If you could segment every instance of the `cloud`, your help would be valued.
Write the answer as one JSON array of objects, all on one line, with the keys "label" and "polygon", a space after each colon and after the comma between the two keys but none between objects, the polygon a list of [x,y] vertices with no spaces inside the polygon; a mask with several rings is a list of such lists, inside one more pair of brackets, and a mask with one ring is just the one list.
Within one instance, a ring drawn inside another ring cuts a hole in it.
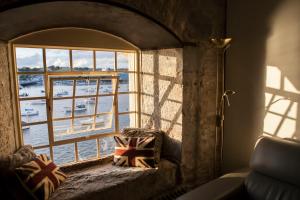
[{"label": "cloud", "polygon": [[42,55],[37,53],[36,54],[26,57],[18,57],[17,55],[17,65],[19,68],[24,67],[42,67],[43,65],[42,59]]}]

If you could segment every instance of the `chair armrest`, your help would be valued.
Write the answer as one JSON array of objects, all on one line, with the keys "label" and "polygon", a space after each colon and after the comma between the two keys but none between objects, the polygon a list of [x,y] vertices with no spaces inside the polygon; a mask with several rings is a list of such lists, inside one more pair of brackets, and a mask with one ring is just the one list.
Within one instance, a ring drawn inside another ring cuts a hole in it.
[{"label": "chair armrest", "polygon": [[215,200],[236,199],[240,199],[240,197],[244,195],[244,180],[248,173],[231,173],[233,174],[228,174],[198,187],[191,191],[183,195],[176,200]]}]

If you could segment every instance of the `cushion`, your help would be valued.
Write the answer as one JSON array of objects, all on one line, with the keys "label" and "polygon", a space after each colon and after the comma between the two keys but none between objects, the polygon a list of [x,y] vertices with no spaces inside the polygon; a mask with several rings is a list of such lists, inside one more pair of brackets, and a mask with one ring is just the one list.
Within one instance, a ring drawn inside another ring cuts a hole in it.
[{"label": "cushion", "polygon": [[39,199],[45,200],[49,198],[52,192],[66,179],[66,175],[49,159],[46,154],[41,154],[33,160],[25,164],[20,167],[15,169],[16,174],[17,174],[21,181],[24,185],[33,195]]},{"label": "cushion", "polygon": [[160,161],[162,148],[163,141],[163,138],[164,132],[159,130],[155,130],[142,128],[125,128],[121,133],[122,136],[129,137],[146,137],[150,136],[155,137],[154,157],[157,166]]},{"label": "cushion", "polygon": [[147,168],[154,168],[156,167],[156,163],[154,157],[155,137],[151,136],[147,137],[122,137],[114,136],[115,141],[116,143],[115,147],[114,162],[115,165],[120,166],[138,167]]},{"label": "cushion", "polygon": [[34,152],[33,148],[29,145],[24,145],[26,146],[23,146],[19,149],[13,154],[1,159],[0,162],[0,167],[12,169],[12,170],[32,160],[37,156]]}]

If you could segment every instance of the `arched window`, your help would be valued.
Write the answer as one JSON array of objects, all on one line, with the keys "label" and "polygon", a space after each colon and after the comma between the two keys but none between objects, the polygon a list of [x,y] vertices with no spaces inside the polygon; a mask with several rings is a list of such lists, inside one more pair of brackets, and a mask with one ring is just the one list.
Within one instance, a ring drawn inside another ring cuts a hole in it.
[{"label": "arched window", "polygon": [[113,135],[118,134],[120,130],[126,127],[137,127],[139,123],[138,110],[138,50],[132,47],[126,48],[125,42],[120,39],[100,32],[78,29],[71,30],[67,29],[60,29],[51,32],[47,31],[23,37],[14,41],[12,47],[14,58],[14,72],[17,95],[20,135],[21,141],[34,147],[37,153],[47,153],[57,164],[63,164],[85,160],[105,157],[113,153],[114,147]]}]

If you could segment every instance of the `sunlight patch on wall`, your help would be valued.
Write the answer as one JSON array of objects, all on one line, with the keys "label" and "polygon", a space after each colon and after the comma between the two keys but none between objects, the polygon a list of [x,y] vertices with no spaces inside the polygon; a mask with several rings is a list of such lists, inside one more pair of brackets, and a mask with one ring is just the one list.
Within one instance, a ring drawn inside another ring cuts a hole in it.
[{"label": "sunlight patch on wall", "polygon": [[277,67],[271,66],[267,66],[266,83],[266,87],[277,89],[280,89],[281,83],[281,72]]},{"label": "sunlight patch on wall", "polygon": [[296,94],[300,94],[300,90],[296,89],[294,85],[285,77],[284,80],[284,91],[291,92]]},{"label": "sunlight patch on wall", "polygon": [[266,81],[265,104],[265,112],[263,134],[264,135],[281,137],[282,138],[295,138],[295,134],[297,123],[298,102],[291,99],[291,96],[295,97],[295,95],[300,94],[300,91],[291,83],[289,79],[282,74],[279,68],[272,66],[267,66]]}]

